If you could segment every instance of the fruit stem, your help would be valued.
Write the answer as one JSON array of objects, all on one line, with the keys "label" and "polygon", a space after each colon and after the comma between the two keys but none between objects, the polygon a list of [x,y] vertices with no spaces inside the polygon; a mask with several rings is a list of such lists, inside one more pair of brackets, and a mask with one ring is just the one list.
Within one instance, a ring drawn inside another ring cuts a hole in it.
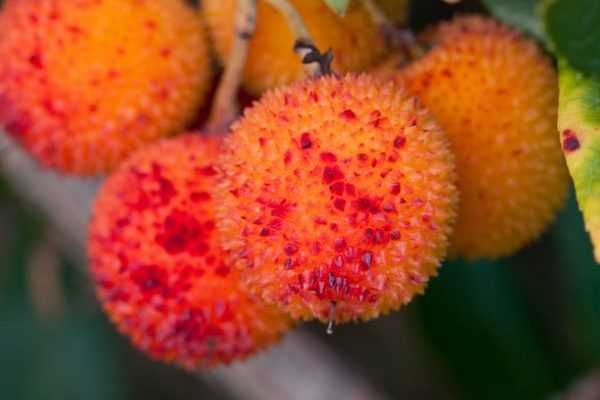
[{"label": "fruit stem", "polygon": [[237,0],[236,21],[235,27],[236,31],[233,47],[228,57],[224,73],[217,89],[206,128],[206,132],[217,133],[223,133],[228,131],[230,125],[235,119],[239,111],[239,106],[236,98],[238,90],[242,80],[244,65],[245,67],[248,51],[248,42],[255,32],[256,24],[256,0]]},{"label": "fruit stem", "polygon": [[320,76],[329,72],[323,72],[322,64],[316,61],[306,62],[307,55],[315,52],[316,48],[313,39],[300,14],[289,0],[266,0],[270,5],[278,10],[286,18],[295,38],[294,50],[298,55],[306,67],[307,73],[311,76]]},{"label": "fruit stem", "polygon": [[302,59],[302,63],[311,68],[311,72],[310,75],[315,77],[334,74],[332,68],[333,54],[331,48],[322,54],[314,44],[305,42],[299,40],[294,43],[294,48],[297,53],[301,55]]},{"label": "fruit stem", "polygon": [[332,335],[334,332],[333,328],[334,328],[335,321],[336,307],[336,302],[332,301],[330,304],[330,308],[328,320],[328,325],[326,331],[327,335]]}]

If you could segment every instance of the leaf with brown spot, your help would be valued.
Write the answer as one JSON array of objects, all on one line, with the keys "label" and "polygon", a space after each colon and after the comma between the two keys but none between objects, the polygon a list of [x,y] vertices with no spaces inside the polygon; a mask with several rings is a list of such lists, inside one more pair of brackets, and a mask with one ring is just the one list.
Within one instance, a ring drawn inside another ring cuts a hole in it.
[{"label": "leaf with brown spot", "polygon": [[572,177],[574,181],[578,203],[584,217],[586,228],[590,234],[595,248],[595,258],[600,263],[600,107],[600,79],[590,77],[576,70],[565,60],[561,60],[559,64],[560,92],[558,125],[562,148]]}]

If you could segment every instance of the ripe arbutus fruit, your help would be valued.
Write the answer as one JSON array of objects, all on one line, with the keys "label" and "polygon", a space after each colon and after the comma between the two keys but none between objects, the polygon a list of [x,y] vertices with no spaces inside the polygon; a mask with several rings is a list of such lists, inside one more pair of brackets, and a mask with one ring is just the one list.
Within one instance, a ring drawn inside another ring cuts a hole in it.
[{"label": "ripe arbutus fruit", "polygon": [[[334,58],[333,68],[340,72],[361,71],[374,64],[384,55],[386,48],[384,41],[377,27],[365,9],[356,0],[352,1],[344,17],[336,15],[322,0],[291,0],[304,21],[318,48],[333,50]],[[254,94],[259,94],[270,88],[283,85],[305,77],[307,73],[294,51],[295,37],[284,15],[263,0],[258,0],[257,23],[256,31],[250,41],[249,53],[244,73],[244,87]],[[216,49],[222,60],[226,59],[234,41],[236,0],[203,0],[202,6]]]},{"label": "ripe arbutus fruit", "polygon": [[43,165],[68,173],[83,175],[92,175],[110,171],[132,151],[155,139],[179,132],[191,121],[206,96],[210,78],[210,62],[207,42],[201,21],[196,12],[181,0],[158,0],[152,1],[118,0],[85,1],[77,0],[7,0],[0,13],[0,124]]},{"label": "ripe arbutus fruit", "polygon": [[275,342],[289,328],[289,320],[268,306],[242,291],[238,272],[226,262],[215,232],[215,203],[212,192],[217,180],[215,166],[220,144],[216,139],[201,137],[195,134],[162,141],[138,152],[121,166],[106,182],[97,198],[89,233],[89,252],[91,272],[96,283],[98,296],[106,312],[121,332],[128,336],[136,346],[153,358],[174,363],[189,369],[212,366],[242,359]]},{"label": "ripe arbutus fruit", "polygon": [[392,77],[420,99],[448,134],[457,159],[457,170],[459,177],[460,204],[457,223],[451,242],[451,254],[470,259],[495,258],[512,254],[538,237],[553,219],[565,200],[568,184],[568,176],[557,135],[557,77],[550,60],[542,54],[535,42],[493,20],[476,16],[466,16],[440,25],[438,29],[430,33],[430,42],[434,47],[428,54],[405,69],[396,72]]},{"label": "ripe arbutus fruit", "polygon": [[415,294],[423,292],[429,278],[434,275],[445,253],[454,216],[457,197],[453,158],[444,135],[426,111],[404,92],[364,75],[348,75],[342,78],[327,76],[300,82],[268,93],[233,126],[233,134],[227,141],[221,164],[225,177],[217,191],[219,198],[219,229],[224,247],[239,270],[250,291],[287,311],[295,318],[328,320],[333,309],[335,322],[372,318],[408,303]]}]

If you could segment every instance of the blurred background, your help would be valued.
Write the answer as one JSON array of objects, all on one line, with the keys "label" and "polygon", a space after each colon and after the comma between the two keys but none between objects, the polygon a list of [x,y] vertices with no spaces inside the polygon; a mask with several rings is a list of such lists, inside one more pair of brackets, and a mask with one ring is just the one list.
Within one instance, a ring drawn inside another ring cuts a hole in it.
[{"label": "blurred background", "polygon": [[[568,203],[551,229],[537,242],[513,257],[497,262],[470,264],[459,262],[446,263],[423,297],[418,298],[400,312],[369,323],[337,327],[333,336],[326,336],[323,325],[309,324],[305,329],[337,354],[341,360],[367,378],[373,387],[392,398],[415,399],[600,399],[600,351],[600,268],[593,260],[591,247],[572,193]],[[10,400],[128,400],[231,399],[224,391],[178,369],[152,362],[132,348],[113,328],[99,309],[83,266],[47,217],[27,196],[19,196],[15,187],[0,177],[0,398]],[[447,18],[455,11],[482,10],[476,1],[467,1],[456,7],[442,5],[438,0],[422,0],[414,4],[412,22],[416,30],[439,18]],[[0,149],[0,158],[11,156],[11,149]]]}]

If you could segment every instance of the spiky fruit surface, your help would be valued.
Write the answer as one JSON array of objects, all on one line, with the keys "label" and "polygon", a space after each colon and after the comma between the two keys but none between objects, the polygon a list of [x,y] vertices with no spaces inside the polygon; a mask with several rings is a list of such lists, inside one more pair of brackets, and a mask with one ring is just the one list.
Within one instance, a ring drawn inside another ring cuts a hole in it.
[{"label": "spiky fruit surface", "polygon": [[[324,51],[331,48],[334,54],[333,68],[338,72],[361,71],[373,64],[384,54],[385,46],[378,30],[365,10],[356,0],[352,1],[350,7],[344,17],[339,17],[321,0],[290,0],[303,18],[318,47]],[[259,94],[270,88],[286,84],[306,76],[304,67],[293,50],[295,39],[285,17],[264,0],[257,0],[257,30],[251,40],[247,62],[244,72],[244,86],[254,94]],[[233,44],[234,34],[235,0],[203,0],[203,10],[217,50],[221,59],[225,59]]]},{"label": "spiky fruit surface", "polygon": [[215,228],[215,205],[212,194],[217,178],[214,166],[220,145],[216,139],[203,138],[195,134],[162,141],[138,152],[107,180],[96,201],[90,230],[89,251],[92,275],[97,285],[97,293],[105,310],[121,332],[130,337],[136,346],[154,358],[175,363],[187,368],[206,367],[242,359],[276,341],[288,327],[288,319],[241,290],[238,271],[230,268],[218,243]]},{"label": "spiky fruit surface", "polygon": [[133,150],[157,138],[179,132],[192,119],[208,88],[210,63],[203,26],[196,12],[180,0],[141,1],[137,0],[8,0],[0,13],[0,124],[44,165],[69,173],[88,175],[106,172],[112,169]]},{"label": "spiky fruit surface", "polygon": [[553,219],[566,198],[568,179],[556,131],[557,111],[557,77],[549,59],[542,54],[535,43],[495,21],[475,16],[467,16],[442,24],[433,36],[435,47],[429,54],[395,76],[397,80],[407,85],[410,92],[418,96],[443,127],[449,136],[456,155],[461,197],[458,221],[452,241],[451,252],[468,259],[494,258],[511,254],[538,237]]},{"label": "spiky fruit surface", "polygon": [[261,295],[267,302],[277,304],[296,318],[328,320],[331,304],[336,303],[335,321],[339,322],[372,318],[409,302],[414,295],[423,291],[429,278],[435,274],[446,249],[457,198],[453,159],[442,132],[416,100],[365,75],[348,75],[342,78],[327,77],[295,83],[289,87],[267,93],[234,127],[222,157],[222,166],[225,177],[218,190],[220,208],[218,212],[219,229],[224,247],[243,274],[242,278],[252,292]]}]

